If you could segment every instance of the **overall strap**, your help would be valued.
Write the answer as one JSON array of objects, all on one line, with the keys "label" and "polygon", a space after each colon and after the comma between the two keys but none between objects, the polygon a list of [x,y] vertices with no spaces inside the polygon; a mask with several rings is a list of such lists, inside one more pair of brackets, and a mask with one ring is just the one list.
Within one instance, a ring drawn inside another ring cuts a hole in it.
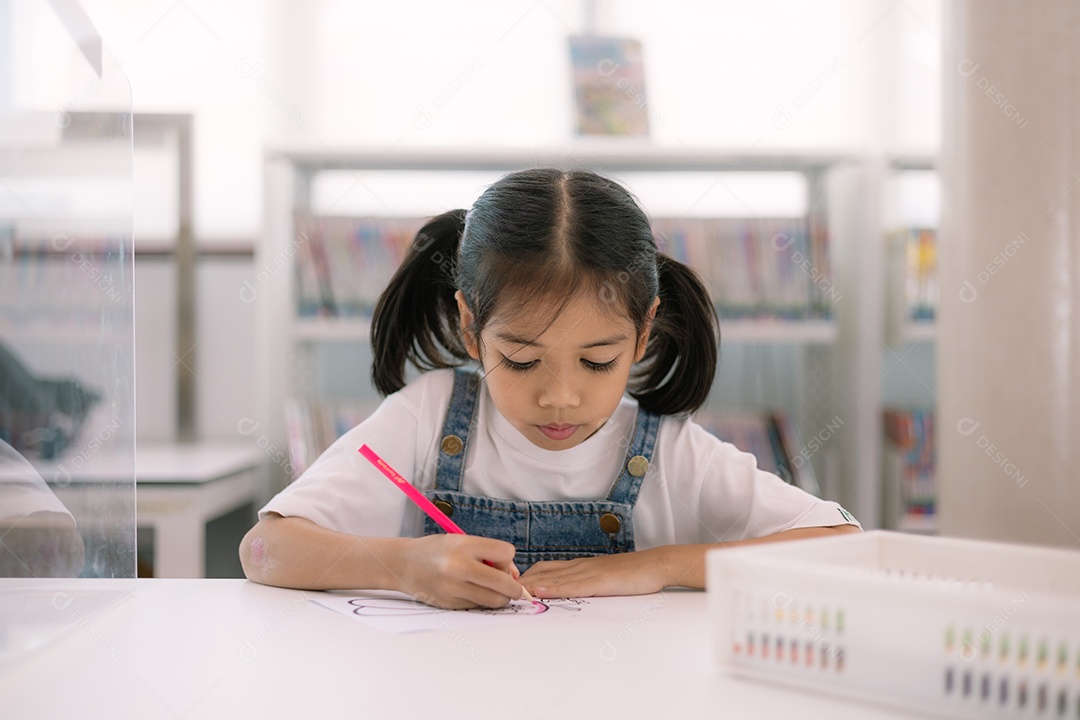
[{"label": "overall strap", "polygon": [[439,490],[460,491],[462,486],[464,474],[464,464],[470,432],[478,406],[477,399],[480,377],[474,370],[463,368],[456,368],[454,372],[454,388],[442,430],[437,463],[435,488]]},{"label": "overall strap", "polygon": [[627,504],[631,506],[635,504],[644,477],[648,470],[655,447],[655,441],[662,416],[639,408],[635,424],[633,439],[628,447],[620,473],[608,494],[607,500]]}]

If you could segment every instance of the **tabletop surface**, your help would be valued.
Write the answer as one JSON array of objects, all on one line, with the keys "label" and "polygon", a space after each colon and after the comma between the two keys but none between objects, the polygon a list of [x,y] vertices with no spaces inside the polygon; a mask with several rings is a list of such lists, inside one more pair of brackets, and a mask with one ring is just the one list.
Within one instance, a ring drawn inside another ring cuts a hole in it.
[{"label": "tabletop surface", "polygon": [[80,619],[73,631],[0,669],[0,718],[111,717],[119,718],[332,717],[513,718],[517,720],[576,717],[609,718],[721,717],[726,718],[899,718],[901,714],[886,708],[729,676],[713,662],[705,592],[678,590],[593,604],[589,613],[557,613],[555,608],[535,617],[491,618],[491,624],[458,626],[452,613],[440,630],[394,635],[311,602],[322,594],[261,586],[244,580],[190,580],[138,579],[131,594],[101,614]]},{"label": "tabletop surface", "polygon": [[57,460],[36,462],[35,467],[41,476],[51,480],[60,466],[66,470],[66,481],[75,484],[84,483],[130,481],[133,475],[139,484],[203,484],[255,468],[266,461],[266,453],[251,442],[200,441],[196,443],[139,442],[134,458],[130,452],[113,455],[105,452],[95,453],[88,458],[68,457]]},{"label": "tabletop surface", "polygon": [[232,442],[203,442],[189,444],[169,443],[139,443],[136,455],[136,477],[138,482],[203,482],[228,476],[254,467],[265,459],[264,453],[253,444]]}]

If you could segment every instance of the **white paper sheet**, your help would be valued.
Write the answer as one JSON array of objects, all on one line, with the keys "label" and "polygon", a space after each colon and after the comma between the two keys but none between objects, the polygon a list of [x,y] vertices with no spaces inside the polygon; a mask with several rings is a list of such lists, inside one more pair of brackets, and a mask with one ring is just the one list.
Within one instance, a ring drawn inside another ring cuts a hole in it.
[{"label": "white paper sheet", "polygon": [[551,613],[578,613],[591,604],[589,599],[558,599],[533,602],[515,602],[505,607],[496,609],[446,610],[421,603],[402,593],[387,591],[325,592],[311,602],[393,634],[446,629],[451,626],[458,628],[542,617]]}]

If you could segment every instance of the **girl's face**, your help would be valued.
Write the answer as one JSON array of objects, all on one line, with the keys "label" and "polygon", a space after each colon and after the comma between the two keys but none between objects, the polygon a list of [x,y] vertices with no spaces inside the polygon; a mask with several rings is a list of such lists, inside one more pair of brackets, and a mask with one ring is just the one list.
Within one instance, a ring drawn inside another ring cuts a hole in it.
[{"label": "girl's face", "polygon": [[[552,323],[546,309],[513,317],[494,317],[484,329],[479,343],[471,330],[473,318],[459,290],[457,298],[465,344],[471,356],[482,364],[488,389],[499,412],[532,443],[547,450],[561,450],[577,446],[599,429],[615,411],[625,391],[632,365],[643,357],[648,337],[648,324],[639,339],[630,318],[598,309],[596,299],[584,293],[574,297]],[[659,302],[657,297],[650,312],[650,321]]]}]

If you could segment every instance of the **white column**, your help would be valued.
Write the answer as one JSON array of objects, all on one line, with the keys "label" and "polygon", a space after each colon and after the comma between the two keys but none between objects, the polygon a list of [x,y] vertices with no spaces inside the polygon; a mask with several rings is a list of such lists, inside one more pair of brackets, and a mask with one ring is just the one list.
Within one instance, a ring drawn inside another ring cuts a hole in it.
[{"label": "white column", "polygon": [[946,5],[943,66],[942,215],[940,250],[941,298],[938,353],[940,526],[942,534],[1070,546],[1080,543],[1080,42],[1080,4],[1070,0],[1032,0],[1020,2],[953,1]]}]

